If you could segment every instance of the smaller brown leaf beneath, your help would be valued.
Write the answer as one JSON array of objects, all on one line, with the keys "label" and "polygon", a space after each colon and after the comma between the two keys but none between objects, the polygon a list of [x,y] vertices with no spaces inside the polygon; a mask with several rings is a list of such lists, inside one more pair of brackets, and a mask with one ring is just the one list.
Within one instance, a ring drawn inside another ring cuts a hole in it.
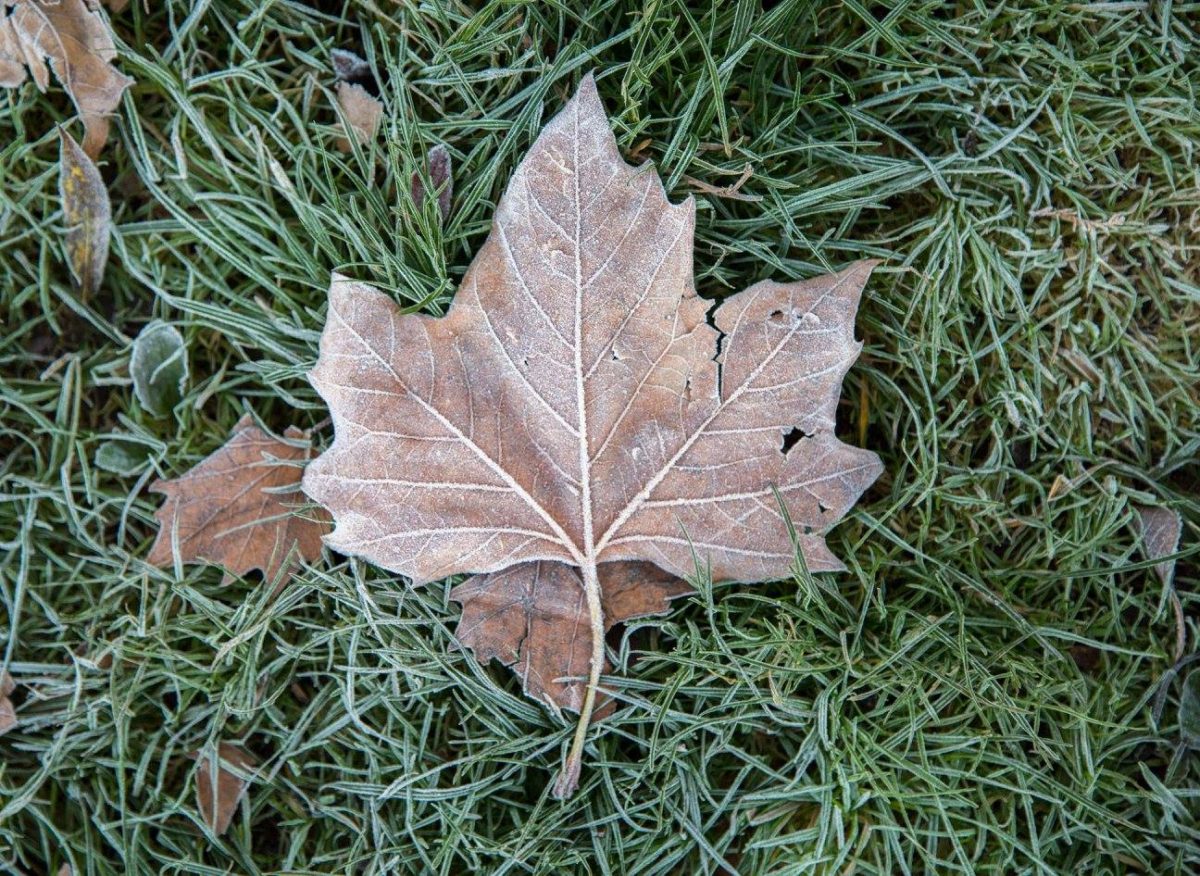
[{"label": "smaller brown leaf beneath", "polygon": [[60,129],[60,167],[59,186],[66,227],[66,250],[70,267],[85,300],[100,287],[107,262],[111,231],[111,207],[107,191],[100,173],[93,162],[65,130]]},{"label": "smaller brown leaf beneath", "polygon": [[247,781],[238,774],[251,772],[257,760],[247,751],[231,743],[221,742],[218,746],[218,762],[214,763],[210,755],[193,753],[199,757],[196,770],[196,785],[197,807],[204,820],[217,836],[222,835],[228,830],[237,807],[247,788]]},{"label": "smaller brown leaf beneath", "polygon": [[[1173,554],[1177,551],[1182,531],[1182,519],[1178,512],[1165,507],[1143,507],[1138,509],[1144,548],[1148,559],[1152,560]],[[1164,585],[1170,584],[1175,564],[1174,559],[1155,565],[1155,571]]]},{"label": "smaller brown leaf beneath", "polygon": [[133,80],[117,71],[113,65],[117,53],[111,36],[103,20],[81,0],[4,0],[4,6],[12,7],[11,15],[0,24],[0,86],[15,87],[25,80],[20,65],[27,66],[39,90],[45,91],[49,82],[46,61],[73,101],[86,128],[83,149],[92,158],[98,155],[108,136],[110,116],[119,104],[124,90],[133,84]]},{"label": "smaller brown leaf beneath", "polygon": [[[155,482],[150,488],[169,497],[156,514],[160,529],[147,561],[164,568],[174,563],[173,544],[177,544],[180,562],[206,561],[226,568],[226,580],[259,569],[279,590],[289,580],[299,560],[310,562],[321,555],[321,537],[330,529],[326,512],[315,508],[302,517],[293,511],[304,499],[298,488],[309,449],[276,439],[255,426],[249,415],[241,418],[227,443],[178,479]],[[292,441],[305,437],[302,431],[291,426],[283,435]]]},{"label": "smaller brown leaf beneath", "polygon": [[0,676],[0,736],[17,726],[18,722],[14,707],[9,697],[15,688],[15,684],[8,672],[3,672]]},{"label": "smaller brown leaf beneath", "polygon": [[351,148],[349,137],[354,136],[360,144],[365,145],[370,143],[375,137],[383,112],[383,104],[360,85],[342,81],[337,86],[337,99],[344,121],[347,136],[336,141],[338,149],[343,152],[349,152]]},{"label": "smaller brown leaf beneath", "polygon": [[[578,569],[560,562],[523,563],[500,572],[474,576],[452,590],[449,597],[464,606],[456,635],[482,664],[494,658],[510,667],[521,677],[525,694],[534,699],[577,712],[581,710],[591,651],[590,619],[583,584]],[[605,628],[610,629],[618,622],[668,612],[671,599],[691,591],[691,585],[648,562],[619,562],[600,565],[599,572]],[[599,699],[593,717],[596,721],[610,714],[616,705],[609,697]],[[605,673],[611,668],[606,660]]]},{"label": "smaller brown leaf beneath", "polygon": [[[450,154],[444,145],[439,144],[429,151],[428,155],[427,174],[430,182],[437,194],[437,201],[443,224],[449,217],[453,193],[452,163]],[[427,194],[423,178],[419,172],[413,172],[411,180],[411,192],[414,203],[420,208],[426,199]]]}]

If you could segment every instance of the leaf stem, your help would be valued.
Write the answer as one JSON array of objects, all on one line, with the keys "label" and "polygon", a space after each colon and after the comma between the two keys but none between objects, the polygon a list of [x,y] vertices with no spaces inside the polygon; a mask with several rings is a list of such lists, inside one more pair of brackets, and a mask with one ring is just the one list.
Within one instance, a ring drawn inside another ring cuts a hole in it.
[{"label": "leaf stem", "polygon": [[592,645],[588,678],[574,738],[552,792],[556,799],[566,799],[573,795],[578,786],[584,747],[597,695],[600,676],[603,668],[605,656],[604,620],[596,561],[590,560],[581,567],[584,588],[590,617]]}]

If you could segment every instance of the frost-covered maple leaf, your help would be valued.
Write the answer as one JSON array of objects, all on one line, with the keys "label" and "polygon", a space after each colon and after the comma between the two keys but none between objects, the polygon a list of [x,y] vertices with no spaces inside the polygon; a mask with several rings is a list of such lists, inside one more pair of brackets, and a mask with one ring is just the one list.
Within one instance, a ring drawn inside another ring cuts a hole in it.
[{"label": "frost-covered maple leaf", "polygon": [[[789,575],[798,546],[810,571],[840,569],[823,536],[881,472],[876,454],[845,445],[834,436],[835,411],[843,377],[861,350],[852,333],[857,303],[874,262],[860,261],[835,274],[794,283],[761,282],[716,304],[697,297],[693,282],[694,202],[671,205],[655,172],[623,162],[590,75],[564,110],[548,124],[514,174],[496,212],[491,233],[468,270],[446,317],[404,314],[388,296],[369,286],[335,275],[317,365],[309,377],[330,407],[336,435],[333,445],[305,472],[304,489],[335,516],[328,544],[422,583],[462,572],[496,573],[524,563],[525,569],[489,580],[519,596],[544,560],[574,566],[588,621],[588,669],[579,704],[580,726],[555,792],[572,792],[604,662],[603,563],[645,561],[681,578],[705,565],[715,579],[762,580]],[[530,619],[544,621],[553,613],[530,596]],[[574,674],[563,638],[557,637],[563,676]],[[784,438],[796,428],[802,436],[790,447]]]}]

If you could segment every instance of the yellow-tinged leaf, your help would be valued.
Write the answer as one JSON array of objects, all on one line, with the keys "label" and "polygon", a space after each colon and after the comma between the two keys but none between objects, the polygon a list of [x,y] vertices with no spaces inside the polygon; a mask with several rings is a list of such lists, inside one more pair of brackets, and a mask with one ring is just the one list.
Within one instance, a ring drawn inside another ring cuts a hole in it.
[{"label": "yellow-tinged leaf", "polygon": [[60,193],[66,228],[65,247],[69,265],[85,299],[100,287],[104,274],[108,256],[111,231],[111,207],[107,191],[102,178],[94,163],[65,130],[60,129]]}]

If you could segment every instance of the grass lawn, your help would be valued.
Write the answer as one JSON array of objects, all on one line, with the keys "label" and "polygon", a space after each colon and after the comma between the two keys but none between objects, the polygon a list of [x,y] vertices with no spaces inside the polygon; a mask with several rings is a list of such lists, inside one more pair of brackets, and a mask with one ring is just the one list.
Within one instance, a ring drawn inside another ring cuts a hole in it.
[{"label": "grass lawn", "polygon": [[[133,78],[100,161],[116,228],[104,286],[85,300],[73,286],[63,250],[57,123],[83,134],[61,85],[0,90],[0,622],[19,726],[0,739],[0,871],[21,874],[292,873],[603,874],[1200,873],[1200,753],[1183,689],[1200,633],[1200,199],[1200,3],[680,2],[287,2],[134,2],[111,19],[123,72]],[[455,649],[449,580],[417,590],[368,564],[326,555],[272,601],[268,588],[200,565],[161,571],[143,561],[155,533],[153,479],[178,476],[220,445],[245,411],[279,433],[294,423],[327,445],[326,410],[309,383],[332,269],[375,284],[409,307],[442,313],[486,231],[504,183],[539,129],[592,69],[627,157],[654,161],[673,199],[697,195],[696,286],[715,298],[765,278],[799,279],[878,257],[857,321],[865,352],[845,381],[840,437],[880,453],[886,472],[829,539],[848,572],[755,585],[702,586],[670,612],[610,637],[623,706],[591,739],[579,794],[562,804],[547,793],[574,726],[523,696],[511,673]],[[190,374],[183,400],[163,417],[145,410],[128,379],[133,337],[155,318],[175,326],[186,343]],[[228,834],[215,837],[197,813],[192,752],[239,740],[260,763]],[[342,154],[330,51],[350,48],[369,60],[387,111],[375,142]],[[1171,507],[1185,519],[1172,596],[1147,558],[1137,521],[1144,506]],[[413,205],[408,180],[439,142],[454,156],[454,209],[443,228],[436,204]]]}]

